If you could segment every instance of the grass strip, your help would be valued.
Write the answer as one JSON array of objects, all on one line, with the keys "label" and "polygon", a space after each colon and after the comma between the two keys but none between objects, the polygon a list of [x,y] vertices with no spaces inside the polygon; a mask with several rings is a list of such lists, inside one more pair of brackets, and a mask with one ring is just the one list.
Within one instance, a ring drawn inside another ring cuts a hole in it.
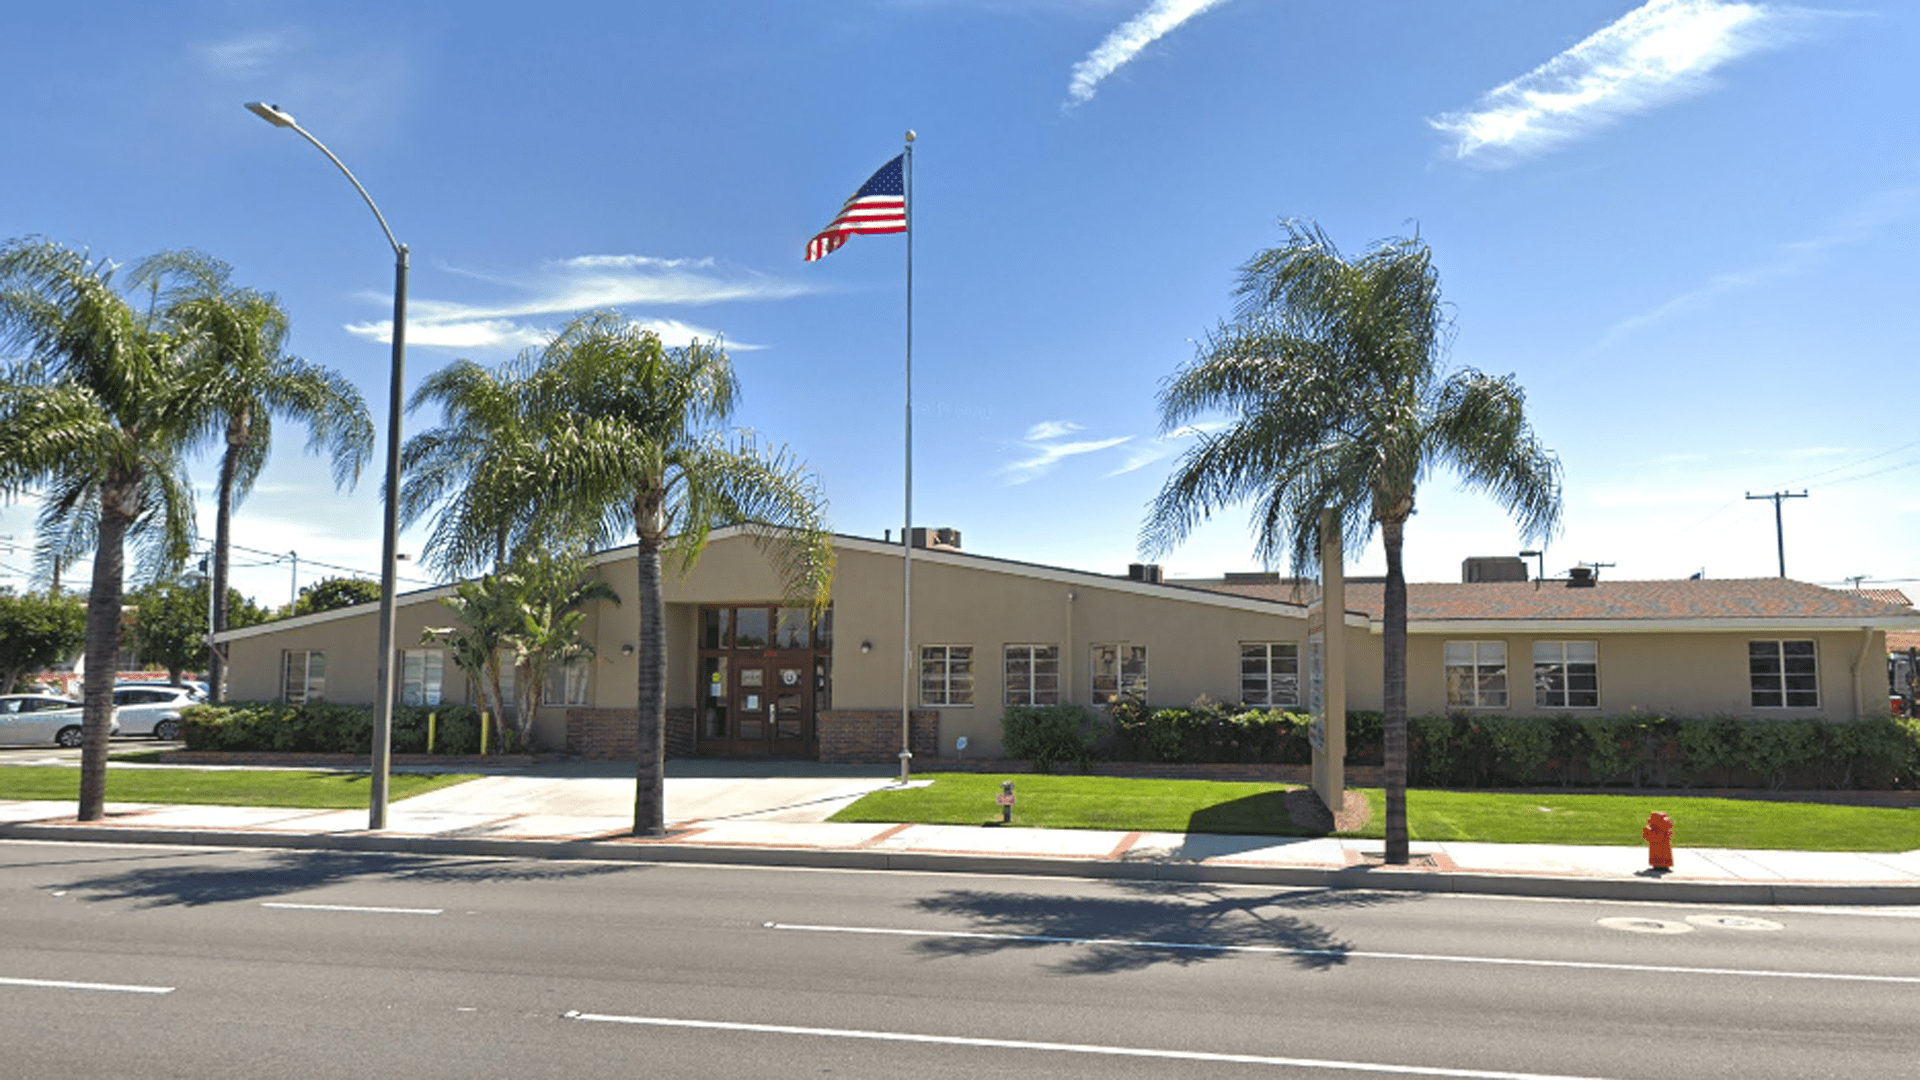
[{"label": "grass strip", "polygon": [[[1920,849],[1920,810],[1789,802],[1673,796],[1665,792],[1603,795],[1412,790],[1408,799],[1409,830],[1414,840],[1626,846],[1642,845],[1640,830],[1652,810],[1666,811],[1676,821],[1676,846],[1783,850],[1896,852]],[[1286,785],[1054,775],[1015,776],[1017,800],[1011,825],[1023,827],[1291,836],[1324,835],[1299,825],[1285,811]],[[998,825],[999,775],[933,773],[930,787],[873,793],[834,816],[834,821],[966,825]],[[1360,789],[1374,810],[1371,821],[1357,832],[1333,834],[1367,839],[1383,837],[1384,797],[1380,789]]]},{"label": "grass strip", "polygon": [[[1771,850],[1890,852],[1920,850],[1920,808],[1863,807],[1801,802],[1673,796],[1662,792],[1611,795],[1412,790],[1408,797],[1409,831],[1417,840],[1624,846],[1644,845],[1641,832],[1651,811],[1666,811],[1675,822],[1674,846]],[[1383,837],[1384,794],[1378,789],[1365,789],[1374,817],[1356,836]]]},{"label": "grass strip", "polygon": [[[1197,831],[1232,834],[1296,836],[1316,835],[1296,825],[1285,811],[1284,798],[1289,786],[1266,783],[1116,778],[1063,775],[1025,775],[1014,777],[1017,797],[1011,824],[1016,827],[1182,832]],[[929,787],[872,793],[832,817],[833,821],[971,825],[999,824],[1001,811],[995,801],[1004,777],[982,774],[920,774],[933,782]]]},{"label": "grass strip", "polygon": [[[197,770],[186,767],[162,769],[116,770],[108,766],[106,798],[113,802],[338,809],[365,808],[369,803],[370,774],[303,770]],[[79,769],[75,768],[42,766],[0,766],[0,800],[79,800]],[[472,774],[392,774],[389,779],[389,800],[395,801],[477,778]]]}]

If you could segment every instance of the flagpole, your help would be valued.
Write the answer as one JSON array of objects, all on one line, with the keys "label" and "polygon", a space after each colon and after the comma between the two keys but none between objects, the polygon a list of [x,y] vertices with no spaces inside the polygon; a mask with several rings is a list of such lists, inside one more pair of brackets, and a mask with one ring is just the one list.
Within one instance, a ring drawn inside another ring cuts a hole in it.
[{"label": "flagpole", "polygon": [[912,375],[911,352],[912,330],[912,252],[913,232],[911,224],[913,209],[912,186],[912,155],[915,132],[910,130],[905,133],[904,174],[906,233],[906,325],[905,348],[905,435],[903,560],[903,663],[900,780],[903,785],[911,780],[911,696],[916,680],[912,641],[911,604],[912,562]]}]

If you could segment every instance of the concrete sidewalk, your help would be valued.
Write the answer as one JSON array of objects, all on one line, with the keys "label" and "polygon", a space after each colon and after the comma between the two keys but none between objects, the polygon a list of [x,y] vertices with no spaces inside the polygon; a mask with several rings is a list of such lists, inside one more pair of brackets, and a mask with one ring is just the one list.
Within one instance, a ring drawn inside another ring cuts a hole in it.
[{"label": "concrete sidewalk", "polygon": [[630,765],[571,764],[487,777],[392,804],[384,831],[367,831],[367,811],[109,803],[105,822],[77,823],[72,802],[0,800],[0,839],[77,840],[671,862],[694,862],[959,872],[981,872],[1708,903],[1920,905],[1920,851],[1893,854],[1681,848],[1672,874],[1650,876],[1642,847],[1416,843],[1413,867],[1382,867],[1380,841],[967,826],[832,823],[825,819],[868,792],[898,783],[880,770],[784,763],[673,762],[665,793],[670,835],[657,840],[630,837],[634,788]]}]

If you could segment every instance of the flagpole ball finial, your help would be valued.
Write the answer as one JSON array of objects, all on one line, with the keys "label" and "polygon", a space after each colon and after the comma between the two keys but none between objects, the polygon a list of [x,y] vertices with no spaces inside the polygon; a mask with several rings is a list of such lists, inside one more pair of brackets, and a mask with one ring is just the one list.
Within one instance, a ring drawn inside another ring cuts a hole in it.
[{"label": "flagpole ball finial", "polygon": [[916,140],[916,133],[910,129],[905,133],[905,140],[910,143]]}]

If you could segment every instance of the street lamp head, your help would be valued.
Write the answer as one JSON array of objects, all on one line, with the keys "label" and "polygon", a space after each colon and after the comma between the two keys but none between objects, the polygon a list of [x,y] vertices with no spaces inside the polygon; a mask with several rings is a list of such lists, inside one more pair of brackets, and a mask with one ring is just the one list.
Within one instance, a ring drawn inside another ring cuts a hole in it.
[{"label": "street lamp head", "polygon": [[277,106],[259,102],[249,102],[244,105],[247,109],[276,127],[287,128],[297,126],[293,118]]},{"label": "street lamp head", "polygon": [[1524,550],[1518,553],[1522,557],[1536,557],[1542,555],[1543,552],[1536,550]]}]

